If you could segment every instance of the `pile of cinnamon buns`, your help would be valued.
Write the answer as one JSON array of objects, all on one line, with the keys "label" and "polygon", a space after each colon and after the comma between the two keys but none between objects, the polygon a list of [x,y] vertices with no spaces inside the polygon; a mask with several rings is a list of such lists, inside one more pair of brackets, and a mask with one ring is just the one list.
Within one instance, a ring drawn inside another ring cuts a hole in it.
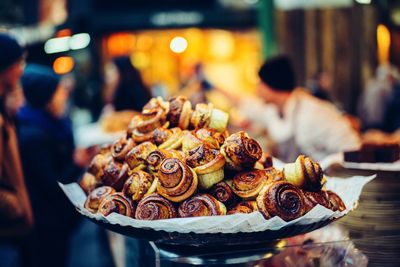
[{"label": "pile of cinnamon buns", "polygon": [[113,144],[102,148],[91,163],[87,171],[81,179],[80,184],[88,195],[84,207],[93,213],[98,212],[106,216],[114,212],[140,220],[152,220],[201,216],[213,216],[260,211],[267,220],[276,215],[287,221],[299,218],[318,204],[335,211],[346,209],[343,201],[334,192],[322,190],[324,179],[323,173],[319,164],[304,156],[299,156],[295,163],[286,164],[283,171],[274,168],[270,157],[266,157],[258,143],[242,131],[230,135],[226,129],[229,115],[209,104],[197,104],[193,110],[190,102],[183,95],[165,101],[160,98],[154,98],[144,106],[142,113],[133,118],[124,137],[118,140]]}]

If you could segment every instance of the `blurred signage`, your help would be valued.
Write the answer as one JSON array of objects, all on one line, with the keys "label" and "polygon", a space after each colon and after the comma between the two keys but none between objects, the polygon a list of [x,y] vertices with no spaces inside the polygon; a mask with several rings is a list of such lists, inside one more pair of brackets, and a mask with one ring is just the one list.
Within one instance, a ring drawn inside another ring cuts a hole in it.
[{"label": "blurred signage", "polygon": [[164,26],[168,25],[172,26],[191,25],[196,25],[201,23],[204,19],[202,14],[198,12],[188,12],[179,11],[175,12],[161,12],[153,14],[150,19],[151,23],[155,26]]},{"label": "blurred signage", "polygon": [[352,0],[274,0],[274,2],[275,6],[279,9],[287,10],[298,9],[318,8],[333,7],[348,7],[352,6],[353,2]]}]

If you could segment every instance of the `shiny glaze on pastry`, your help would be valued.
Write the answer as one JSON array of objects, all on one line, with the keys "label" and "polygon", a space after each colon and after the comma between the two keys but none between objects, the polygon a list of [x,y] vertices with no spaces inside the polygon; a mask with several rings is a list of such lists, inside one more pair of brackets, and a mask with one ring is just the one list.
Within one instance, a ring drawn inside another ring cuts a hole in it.
[{"label": "shiny glaze on pastry", "polygon": [[142,199],[138,204],[136,209],[135,218],[139,220],[155,220],[175,218],[177,217],[177,211],[174,205],[168,200],[158,194],[154,193]]},{"label": "shiny glaze on pastry", "polygon": [[211,195],[207,194],[197,194],[181,203],[178,209],[178,213],[180,217],[192,217],[205,216],[209,216],[226,215],[226,208],[223,203],[219,201]]}]

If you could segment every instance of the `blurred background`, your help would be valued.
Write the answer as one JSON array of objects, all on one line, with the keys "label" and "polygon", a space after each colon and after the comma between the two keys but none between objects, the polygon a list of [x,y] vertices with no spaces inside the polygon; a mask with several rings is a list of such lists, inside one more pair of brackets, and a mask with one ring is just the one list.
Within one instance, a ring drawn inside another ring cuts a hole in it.
[{"label": "blurred background", "polygon": [[107,63],[113,57],[127,55],[142,74],[145,84],[152,89],[152,93],[167,96],[175,94],[187,85],[196,65],[200,63],[208,81],[215,86],[230,90],[238,94],[254,91],[258,80],[257,71],[264,58],[279,53],[289,54],[294,62],[299,85],[312,87],[312,83],[320,72],[326,73],[331,99],[348,113],[355,115],[359,98],[378,65],[389,62],[395,66],[400,65],[400,2],[393,0],[335,0],[329,1],[315,0],[311,1],[263,0],[194,0],[189,2],[181,0],[155,1],[133,0],[115,0],[111,2],[104,0],[3,0],[0,5],[0,24],[2,28],[10,30],[29,50],[27,61],[44,64],[52,67],[57,74],[71,74],[75,81],[74,102],[77,107],[90,111],[90,120],[95,120],[102,108],[101,99]]}]

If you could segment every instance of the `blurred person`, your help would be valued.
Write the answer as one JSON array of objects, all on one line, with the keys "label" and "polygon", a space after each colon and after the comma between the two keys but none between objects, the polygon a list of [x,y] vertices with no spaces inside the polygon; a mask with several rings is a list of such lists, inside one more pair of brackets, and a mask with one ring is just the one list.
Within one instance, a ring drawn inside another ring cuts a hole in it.
[{"label": "blurred person", "polygon": [[368,81],[366,87],[361,96],[358,105],[358,114],[363,124],[363,128],[370,129],[368,128],[385,129],[385,115],[391,99],[394,94],[394,88],[400,77],[399,73],[395,67],[389,64],[385,64],[377,67],[375,76]]},{"label": "blurred person", "polygon": [[388,103],[385,114],[384,126],[384,130],[388,132],[393,132],[400,129],[400,80],[397,80],[394,85],[394,87],[388,101]]},{"label": "blurred person", "polygon": [[18,261],[18,253],[16,247],[10,244],[16,238],[22,236],[28,232],[33,224],[33,218],[30,204],[22,170],[15,129],[14,121],[12,116],[15,111],[13,102],[10,96],[14,95],[19,88],[19,84],[20,78],[23,72],[25,62],[24,57],[24,50],[17,42],[17,41],[6,34],[0,32],[0,134],[0,260],[2,266],[14,266]]},{"label": "blurred person", "polygon": [[204,70],[204,66],[201,62],[194,65],[193,69],[190,74],[188,79],[183,84],[182,94],[188,97],[193,106],[199,103],[207,103],[208,101],[207,97],[207,93],[215,87],[208,81],[208,80],[205,76]]},{"label": "blurred person", "polygon": [[35,225],[32,233],[22,249],[26,266],[65,266],[69,250],[70,236],[79,219],[78,215],[56,182],[68,183],[76,181],[84,166],[91,159],[81,150],[75,150],[71,122],[65,113],[69,92],[65,87],[59,76],[54,73],[50,68],[33,64],[28,66],[21,80],[26,102],[17,114],[18,124],[18,138],[22,162],[35,220]]},{"label": "blurred person", "polygon": [[129,56],[121,56],[113,59],[112,62],[106,65],[105,74],[105,91],[104,93],[105,103],[108,104],[108,109],[116,111],[130,110],[141,111],[143,106],[150,100],[151,96],[150,91],[144,83],[139,70],[134,67]]},{"label": "blurred person", "polygon": [[267,130],[270,137],[277,145],[276,152],[279,159],[287,162],[291,162],[295,160],[299,154],[304,154],[318,160],[322,159],[330,154],[359,147],[360,143],[359,137],[357,133],[346,119],[331,103],[319,99],[309,94],[300,88],[295,88],[295,74],[289,58],[285,56],[277,56],[266,61],[261,67],[259,71],[259,75],[261,82],[258,87],[257,91],[259,98],[245,98],[241,99],[237,98],[234,101],[239,105],[239,109],[253,122],[263,127]]},{"label": "blurred person", "polygon": [[314,76],[309,86],[310,89],[312,94],[313,95],[318,98],[323,100],[332,102],[330,94],[332,90],[332,79],[330,75],[326,72],[322,70],[319,70]]}]

